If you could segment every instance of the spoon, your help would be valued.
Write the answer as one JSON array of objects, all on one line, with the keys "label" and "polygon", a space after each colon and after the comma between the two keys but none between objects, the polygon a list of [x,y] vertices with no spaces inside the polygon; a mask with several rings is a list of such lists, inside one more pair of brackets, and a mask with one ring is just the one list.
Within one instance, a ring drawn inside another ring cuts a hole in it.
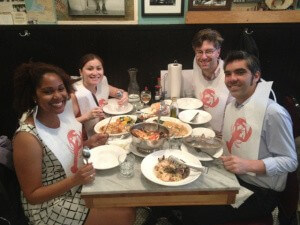
[{"label": "spoon", "polygon": [[90,151],[89,148],[85,146],[83,149],[82,153],[82,157],[83,156],[85,160],[85,164],[88,164],[88,158],[89,160],[91,153],[90,155]]}]

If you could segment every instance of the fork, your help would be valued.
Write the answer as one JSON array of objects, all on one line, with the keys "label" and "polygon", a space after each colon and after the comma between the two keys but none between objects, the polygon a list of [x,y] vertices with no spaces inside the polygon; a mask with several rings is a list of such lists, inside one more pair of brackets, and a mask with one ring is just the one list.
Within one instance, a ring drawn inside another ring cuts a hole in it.
[{"label": "fork", "polygon": [[111,116],[107,124],[106,125],[105,129],[103,133],[106,134],[107,129],[111,121],[112,117]]},{"label": "fork", "polygon": [[208,168],[206,167],[201,166],[197,165],[193,165],[189,163],[187,163],[181,159],[177,158],[176,156],[170,155],[168,158],[169,160],[175,164],[181,166],[179,165],[183,165],[189,167],[191,169],[199,171],[206,173],[208,172]]},{"label": "fork", "polygon": [[216,157],[213,155],[204,151],[203,151],[199,148],[198,147],[196,151],[199,152],[203,153],[207,155],[213,159],[218,159],[218,157]]}]

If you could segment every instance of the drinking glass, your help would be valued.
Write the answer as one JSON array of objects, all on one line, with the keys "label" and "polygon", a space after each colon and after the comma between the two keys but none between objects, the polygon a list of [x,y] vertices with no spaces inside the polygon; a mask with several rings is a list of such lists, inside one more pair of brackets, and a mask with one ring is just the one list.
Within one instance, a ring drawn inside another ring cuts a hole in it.
[{"label": "drinking glass", "polygon": [[141,100],[147,107],[147,104],[150,102],[151,98],[151,92],[148,90],[144,90],[142,91],[140,97],[141,95]]},{"label": "drinking glass", "polygon": [[127,177],[132,177],[134,175],[134,171],[135,157],[133,154],[123,154],[119,156],[118,159],[120,167],[120,172],[122,176]]}]

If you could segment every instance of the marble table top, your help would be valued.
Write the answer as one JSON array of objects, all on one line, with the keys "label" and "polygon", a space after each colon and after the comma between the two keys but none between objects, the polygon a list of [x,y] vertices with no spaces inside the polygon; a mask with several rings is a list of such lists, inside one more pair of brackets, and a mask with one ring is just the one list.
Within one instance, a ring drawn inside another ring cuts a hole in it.
[{"label": "marble table top", "polygon": [[212,191],[230,191],[234,190],[237,191],[241,188],[235,176],[235,175],[225,170],[218,160],[207,162],[202,162],[203,165],[209,167],[208,173],[202,173],[198,179],[191,183],[181,186],[172,187],[164,186],[154,183],[143,176],[140,166],[143,158],[136,156],[136,160],[134,176],[129,178],[126,178],[121,175],[118,167],[106,170],[97,170],[94,182],[83,186],[82,192],[82,196],[97,195],[105,195],[138,193],[143,194],[141,193],[175,192]]}]

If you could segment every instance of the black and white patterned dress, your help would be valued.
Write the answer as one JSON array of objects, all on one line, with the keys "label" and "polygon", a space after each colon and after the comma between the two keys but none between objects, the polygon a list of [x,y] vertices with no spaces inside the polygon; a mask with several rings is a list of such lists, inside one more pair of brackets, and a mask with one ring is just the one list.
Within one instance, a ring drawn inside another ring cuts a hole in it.
[{"label": "black and white patterned dress", "polygon": [[[81,186],[74,195],[71,191],[69,191],[62,195],[46,202],[39,204],[33,205],[28,202],[21,191],[21,198],[25,214],[29,218],[30,224],[35,225],[79,225],[84,224],[86,218],[88,213],[89,209],[85,207],[85,203],[81,196]],[[22,123],[17,131],[17,132],[24,131],[29,133],[35,136],[40,142],[43,147],[42,172],[42,182],[44,186],[50,185],[66,178],[66,174],[61,164],[51,150],[44,144],[42,140],[39,136],[36,130],[35,126],[28,124]]]}]

